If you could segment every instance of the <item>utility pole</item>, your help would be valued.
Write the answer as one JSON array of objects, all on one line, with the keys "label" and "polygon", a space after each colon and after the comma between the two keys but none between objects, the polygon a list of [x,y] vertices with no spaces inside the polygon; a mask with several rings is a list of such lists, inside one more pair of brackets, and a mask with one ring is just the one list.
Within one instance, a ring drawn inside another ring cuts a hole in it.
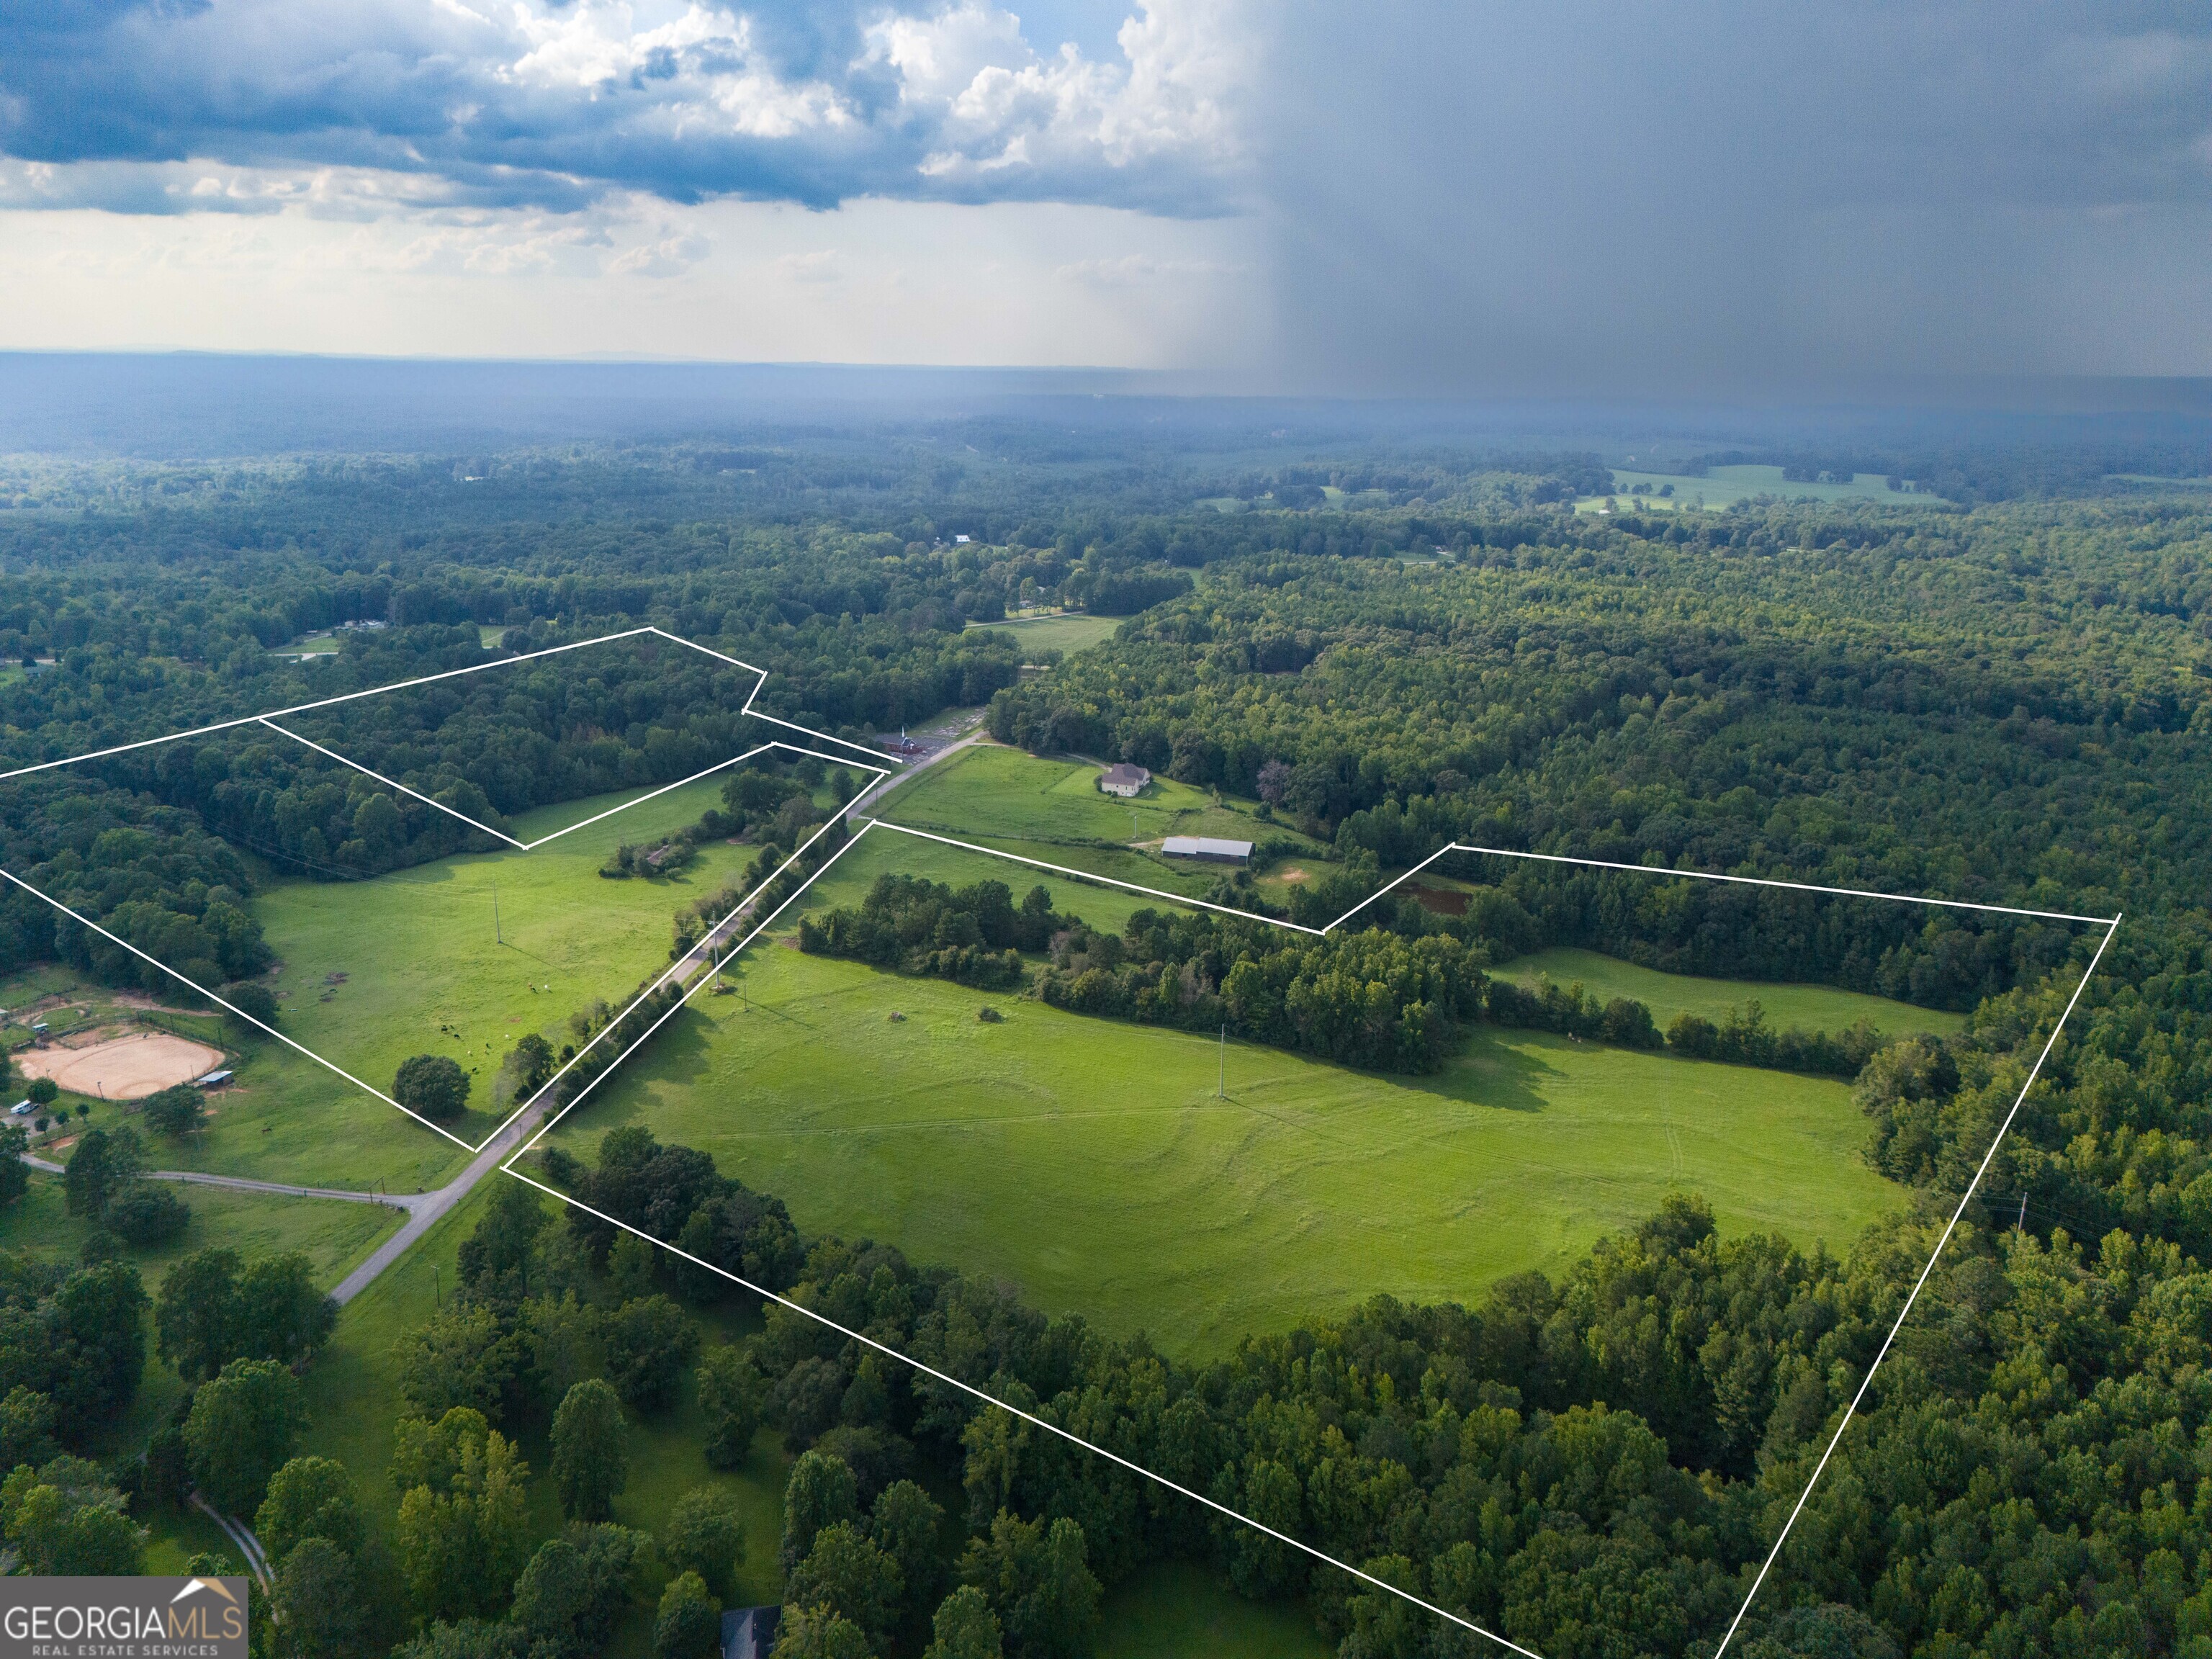
[{"label": "utility pole", "polygon": [[1224,1022],[1221,1029],[1219,1053],[1219,1079],[1218,1083],[1218,1097],[1225,1099],[1225,1037],[1226,1029]]},{"label": "utility pole", "polygon": [[501,932],[496,893],[495,883],[491,888],[491,891],[495,919],[495,944],[504,944]]},{"label": "utility pole", "polygon": [[2024,1234],[2024,1223],[2027,1196],[2024,1193],[2021,1197],[2018,1219],[2016,1223],[2016,1231]]}]

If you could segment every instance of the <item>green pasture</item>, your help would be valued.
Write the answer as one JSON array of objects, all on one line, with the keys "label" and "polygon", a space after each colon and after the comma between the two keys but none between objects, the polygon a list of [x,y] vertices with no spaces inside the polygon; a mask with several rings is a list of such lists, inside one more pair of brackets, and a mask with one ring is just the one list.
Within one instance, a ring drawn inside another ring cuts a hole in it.
[{"label": "green pasture", "polygon": [[[777,942],[748,954],[745,998],[703,998],[555,1132],[560,1143],[588,1158],[606,1130],[629,1122],[714,1152],[723,1169],[787,1200],[802,1229],[892,1241],[915,1258],[1002,1279],[1045,1310],[1080,1313],[1116,1334],[1146,1328],[1177,1352],[1218,1353],[1246,1331],[1276,1330],[1383,1291],[1414,1299],[1472,1299],[1496,1278],[1523,1268],[1564,1269],[1601,1233],[1636,1224],[1674,1190],[1704,1192],[1728,1231],[1777,1230],[1800,1243],[1845,1243],[1903,1195],[1859,1161],[1865,1128],[1842,1083],[1622,1051],[1534,1033],[1479,1030],[1445,1073],[1423,1079],[1366,1075],[1240,1043],[1226,1048],[1226,1099],[1215,1097],[1222,1051],[1208,1038],[1061,1013],[1030,1000],[805,956]],[[994,1025],[976,1018],[987,1002],[1005,1016]]]},{"label": "green pasture", "polygon": [[[1759,495],[1801,501],[1868,501],[1910,505],[1941,503],[1943,499],[1926,491],[1890,491],[1885,474],[1857,473],[1850,483],[1801,483],[1784,479],[1780,465],[1742,465],[1712,466],[1704,477],[1613,469],[1613,498],[1620,506],[1665,510],[1698,507],[1717,510]],[[1577,512],[1595,512],[1605,506],[1605,495],[1583,497],[1576,503]],[[1650,485],[1649,495],[1631,495],[1638,484]],[[1661,497],[1658,490],[1670,484],[1674,489],[1671,497]]]},{"label": "green pasture", "polygon": [[[234,1033],[222,1039],[237,1086],[210,1093],[207,1127],[183,1138],[153,1133],[129,1109],[99,1103],[89,1121],[93,1127],[136,1127],[145,1140],[150,1162],[161,1168],[198,1170],[293,1184],[410,1193],[442,1185],[467,1161],[465,1149],[430,1132],[298,1051],[264,1036],[241,1041]],[[280,1028],[294,1030],[292,1021],[280,1017]],[[389,1089],[390,1073],[377,1081]]]},{"label": "green pasture", "polygon": [[[410,1192],[440,1184],[459,1164],[462,1149],[404,1121],[389,1107],[289,1046],[257,1033],[247,1036],[225,1018],[149,1004],[150,998],[90,983],[68,967],[49,963],[0,981],[0,1002],[10,1013],[3,1040],[12,1044],[30,1039],[21,1020],[46,1018],[56,1036],[93,1027],[130,1022],[176,1033],[222,1050],[237,1085],[209,1095],[206,1127],[183,1138],[153,1133],[142,1122],[134,1106],[63,1091],[54,1108],[71,1113],[70,1123],[33,1142],[33,1152],[63,1162],[68,1140],[85,1127],[137,1127],[155,1167],[198,1170],[299,1184]],[[45,1000],[56,1005],[33,1015],[28,1008]],[[80,1106],[91,1108],[88,1119],[74,1118]]]},{"label": "green pasture", "polygon": [[[191,1211],[191,1223],[179,1238],[155,1249],[130,1251],[125,1258],[139,1271],[150,1293],[157,1291],[169,1267],[184,1256],[216,1243],[228,1246],[247,1260],[298,1250],[308,1255],[318,1283],[331,1288],[404,1218],[398,1208],[179,1183],[172,1188]],[[22,1200],[0,1212],[0,1248],[75,1265],[92,1228],[87,1221],[66,1214],[60,1177],[34,1171]],[[164,1143],[155,1137],[149,1146],[150,1162],[168,1168]]]},{"label": "green pasture", "polygon": [[1069,654],[1111,637],[1122,618],[1076,614],[1059,614],[1012,619],[993,623],[970,623],[969,630],[986,628],[1013,635],[1024,650],[1035,653],[1054,649]]},{"label": "green pasture", "polygon": [[1097,787],[1101,765],[1092,761],[1036,757],[1010,747],[983,744],[946,760],[892,793],[883,817],[969,839],[985,837],[1042,843],[1154,843],[1170,835],[1211,836],[1257,842],[1270,834],[1291,834],[1279,824],[1263,823],[1233,801],[1157,775],[1141,796],[1126,800],[1105,794]]},{"label": "green pasture", "polygon": [[[913,875],[958,886],[989,878],[1005,882],[1018,900],[1040,883],[1054,893],[1055,908],[1078,915],[1092,926],[1118,930],[1132,911],[1172,902],[1073,878],[1036,867],[910,836],[886,827],[868,830],[810,890],[804,902],[808,908],[858,903],[878,875],[886,873]],[[1152,854],[988,837],[974,844],[1067,869],[1083,871],[1133,884],[1192,896],[1203,896],[1216,872],[1200,875]]]},{"label": "green pasture", "polygon": [[[719,781],[708,778],[532,851],[464,854],[360,883],[283,882],[255,899],[268,940],[282,963],[273,980],[282,1000],[281,1029],[318,1054],[387,1091],[399,1063],[416,1052],[449,1054],[474,1074],[471,1109],[453,1132],[474,1145],[499,1121],[489,1090],[501,1057],[520,1035],[541,1030],[559,1048],[568,1014],[599,998],[617,1005],[645,978],[667,964],[675,910],[735,879],[750,854],[744,848],[710,843],[688,869],[672,877],[605,880],[596,872],[618,842],[646,841],[691,823],[719,799]],[[546,809],[520,819],[514,833],[524,840],[578,822],[627,798],[613,796]],[[368,1096],[353,1092],[379,1135],[450,1146]],[[371,1172],[334,1162],[325,1174],[357,1183]],[[441,1170],[459,1161],[454,1149],[437,1153]],[[240,1070],[250,1093],[259,1081]]]},{"label": "green pasture", "polygon": [[1109,1595],[1104,1602],[1097,1659],[1328,1659],[1336,1650],[1316,1631],[1310,1615],[1293,1605],[1254,1603],[1237,1595],[1213,1572],[1186,1562],[1158,1562],[1145,1567]]},{"label": "green pasture", "polygon": [[1821,986],[1713,980],[1661,972],[1586,951],[1560,946],[1522,957],[1492,969],[1493,975],[1531,987],[1546,978],[1564,988],[1578,981],[1601,1002],[1623,997],[1646,1003],[1661,1030],[1683,1013],[1697,1015],[1719,1024],[1734,1010],[1757,1000],[1772,1029],[1839,1031],[1863,1018],[1888,1035],[1923,1032],[1948,1036],[1964,1028],[1965,1016]]}]

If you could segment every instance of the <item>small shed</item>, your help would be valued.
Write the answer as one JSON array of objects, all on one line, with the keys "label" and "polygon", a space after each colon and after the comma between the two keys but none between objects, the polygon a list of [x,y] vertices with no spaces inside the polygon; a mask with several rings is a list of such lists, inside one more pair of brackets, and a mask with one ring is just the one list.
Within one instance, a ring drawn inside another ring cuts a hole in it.
[{"label": "small shed", "polygon": [[226,1067],[212,1071],[192,1080],[195,1086],[204,1089],[222,1087],[233,1082],[234,1071]]},{"label": "small shed", "polygon": [[1152,781],[1152,775],[1147,769],[1124,763],[1110,765],[1103,771],[1098,780],[1098,787],[1103,792],[1125,799],[1136,797]]},{"label": "small shed", "polygon": [[1164,855],[1208,862],[1239,865],[1248,864],[1254,848],[1251,842],[1206,837],[1170,836],[1163,840],[1162,849]]}]

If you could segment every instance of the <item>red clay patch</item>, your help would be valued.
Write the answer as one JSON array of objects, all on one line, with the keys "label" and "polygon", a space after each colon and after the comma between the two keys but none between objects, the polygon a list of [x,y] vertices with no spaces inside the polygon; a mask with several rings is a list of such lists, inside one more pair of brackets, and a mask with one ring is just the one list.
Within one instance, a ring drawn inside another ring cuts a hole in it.
[{"label": "red clay patch", "polygon": [[1416,902],[1434,914],[1455,917],[1465,915],[1469,896],[1462,891],[1434,888],[1416,884],[1407,890]]}]

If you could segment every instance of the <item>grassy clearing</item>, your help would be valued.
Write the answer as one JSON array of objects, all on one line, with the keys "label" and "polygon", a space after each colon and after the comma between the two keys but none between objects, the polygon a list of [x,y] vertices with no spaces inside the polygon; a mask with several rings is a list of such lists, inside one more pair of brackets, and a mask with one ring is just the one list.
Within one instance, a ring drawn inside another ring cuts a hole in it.
[{"label": "grassy clearing", "polygon": [[[879,873],[904,873],[960,886],[988,878],[1006,884],[1018,899],[1041,882],[1054,893],[1056,908],[1076,914],[1091,925],[1119,929],[1131,911],[1162,906],[1160,899],[1089,883],[883,829],[868,830],[811,889],[803,902],[811,908],[858,902]],[[1200,875],[1151,854],[984,836],[975,845],[1171,893],[1200,897],[1208,890],[1215,872]]]},{"label": "grassy clearing", "polygon": [[1268,835],[1292,835],[1284,825],[1262,823],[1231,799],[1218,800],[1208,792],[1158,775],[1142,795],[1128,801],[1106,795],[1097,787],[1099,765],[1091,761],[1037,758],[1014,748],[984,744],[948,759],[890,795],[888,818],[963,836],[1054,845],[1104,843],[1116,848],[1153,843],[1170,835],[1215,836],[1256,842]]},{"label": "grassy clearing", "polygon": [[1098,1659],[1165,1659],[1169,1656],[1205,1656],[1206,1659],[1327,1659],[1335,1650],[1315,1629],[1304,1610],[1279,1604],[1257,1605],[1237,1595],[1211,1572],[1186,1563],[1161,1563],[1145,1569],[1110,1594],[1103,1605]]},{"label": "grassy clearing", "polygon": [[[181,1185],[175,1189],[191,1211],[191,1221],[180,1238],[153,1249],[132,1251],[126,1259],[138,1269],[150,1293],[155,1291],[175,1261],[212,1244],[227,1245],[248,1260],[299,1249],[309,1256],[318,1284],[331,1287],[404,1218],[399,1210],[385,1206]],[[0,1248],[75,1265],[92,1230],[86,1221],[66,1214],[60,1177],[33,1172],[23,1200],[0,1212]],[[161,1159],[161,1143],[155,1142],[154,1157]]]},{"label": "grassy clearing", "polygon": [[[674,910],[734,878],[750,850],[716,843],[674,877],[608,881],[596,872],[614,847],[679,830],[719,799],[719,780],[707,779],[611,817],[532,853],[463,855],[359,883],[275,882],[254,904],[279,961],[280,1027],[295,1041],[368,1082],[388,1089],[400,1060],[420,1051],[448,1054],[476,1073],[477,1092],[453,1133],[474,1145],[500,1121],[489,1090],[501,1056],[523,1032],[542,1030],[558,1047],[568,1014],[598,997],[615,1001],[666,962]],[[239,1085],[214,1097],[206,1132],[158,1146],[161,1165],[289,1182],[410,1192],[437,1186],[458,1170],[466,1154],[283,1042],[240,1036],[217,1018],[160,1013],[160,1024],[224,1048]],[[137,1015],[114,991],[86,984],[67,969],[40,968],[0,984],[0,1004],[19,1018],[36,1002],[58,1003],[48,1015],[54,1034]],[[518,820],[520,838],[545,835],[631,799],[634,792],[546,808]],[[136,1121],[118,1108],[94,1101],[94,1126]],[[5,1041],[27,1041],[28,1030],[13,1025]],[[495,886],[500,936],[492,930]]]},{"label": "grassy clearing", "polygon": [[[1850,483],[1801,483],[1784,479],[1778,465],[1716,465],[1702,477],[1613,469],[1614,501],[1620,507],[1665,511],[1685,507],[1723,508],[1741,501],[1763,495],[1787,501],[1875,501],[1905,506],[1941,501],[1944,499],[1926,491],[1890,491],[1884,474],[1858,473]],[[1606,496],[1583,497],[1576,503],[1577,512],[1596,512],[1606,507]],[[1631,495],[1638,484],[1650,486],[1648,495]],[[1671,485],[1672,496],[1662,496],[1658,492]]]},{"label": "grassy clearing", "polygon": [[[387,1090],[399,1063],[413,1053],[443,1053],[459,1060],[477,1079],[469,1112],[453,1131],[473,1145],[500,1117],[489,1091],[501,1055],[524,1032],[543,1030],[558,1047],[568,1014],[598,997],[616,1001],[666,962],[674,910],[734,878],[750,854],[741,848],[711,844],[690,868],[672,877],[607,881],[596,873],[615,845],[648,839],[693,822],[718,799],[719,783],[711,778],[626,811],[532,852],[462,855],[357,884],[283,883],[255,901],[270,943],[279,957],[283,1030],[301,1044]],[[457,1164],[460,1154],[367,1096],[347,1091],[367,1118],[362,1132],[435,1158],[427,1181]],[[273,1043],[240,1072],[248,1097],[262,1091],[289,1102],[295,1079]],[[613,796],[527,814],[515,832],[525,840],[580,821],[628,797]],[[369,1177],[356,1145],[322,1164],[322,1177],[358,1182]]]},{"label": "grassy clearing", "polygon": [[1889,1035],[1918,1032],[1948,1035],[1964,1028],[1965,1016],[1821,986],[1716,980],[1663,973],[1587,951],[1560,946],[1519,957],[1492,970],[1496,976],[1530,986],[1545,977],[1563,987],[1577,981],[1601,1001],[1621,996],[1645,1002],[1662,1030],[1676,1016],[1688,1012],[1720,1023],[1733,1010],[1756,1000],[1762,1006],[1770,1027],[1838,1031],[1863,1018]]},{"label": "grassy clearing", "polygon": [[[1048,1310],[1080,1312],[1112,1332],[1149,1328],[1176,1352],[1219,1352],[1246,1331],[1279,1329],[1381,1291],[1419,1299],[1474,1298],[1494,1278],[1524,1268],[1564,1269],[1601,1232],[1634,1224],[1674,1189],[1705,1192],[1729,1231],[1771,1228],[1802,1243],[1847,1241],[1901,1195],[1858,1161],[1864,1128],[1841,1083],[1613,1050],[1532,1033],[1480,1031],[1443,1074],[1419,1079],[1361,1075],[1264,1048],[1229,1046],[1226,1100],[1216,1099],[1218,1045],[1203,1038],[1068,1015],[1031,1002],[881,973],[770,945],[747,963],[748,998],[703,1001],[556,1132],[572,1152],[591,1157],[605,1131],[630,1121],[714,1152],[724,1169],[786,1199],[802,1228],[893,1241],[918,1259],[996,1276]],[[999,1025],[975,1018],[986,1000],[1006,1015]]]},{"label": "grassy clearing", "polygon": [[1066,654],[1079,651],[1110,637],[1121,623],[1121,618],[1075,614],[1063,614],[1018,618],[996,623],[968,624],[970,630],[985,628],[1013,635],[1024,651],[1034,653],[1054,649]]}]

